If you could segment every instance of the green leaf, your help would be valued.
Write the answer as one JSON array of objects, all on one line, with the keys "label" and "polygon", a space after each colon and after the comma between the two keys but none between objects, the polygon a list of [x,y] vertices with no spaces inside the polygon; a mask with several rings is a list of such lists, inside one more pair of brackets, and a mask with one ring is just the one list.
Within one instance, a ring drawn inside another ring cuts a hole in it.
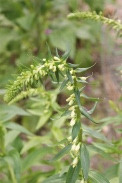
[{"label": "green leaf", "polygon": [[93,130],[89,128],[84,125],[83,126],[83,132],[92,136],[93,137],[103,141],[107,143],[111,144],[109,140],[102,134],[95,130]]},{"label": "green leaf", "polygon": [[50,145],[51,144],[52,146],[51,140],[49,136],[30,136],[32,137],[28,139],[30,140],[26,142],[23,147],[21,151],[21,154],[25,153],[29,150],[35,147],[40,147],[40,144],[44,144],[42,143]]},{"label": "green leaf", "polygon": [[40,160],[38,159],[41,159],[44,155],[49,153],[50,151],[51,153],[52,148],[48,147],[43,148],[45,147],[38,149],[37,149],[33,151],[29,154],[28,154],[24,160],[22,162],[22,170],[24,171],[31,167],[33,165],[37,162]]},{"label": "green leaf", "polygon": [[74,93],[75,91],[75,94],[76,100],[78,104],[79,107],[81,107],[80,100],[80,91],[77,89],[75,89]]},{"label": "green leaf", "polygon": [[114,177],[118,177],[119,165],[120,164],[116,164],[110,167],[106,170],[105,171],[104,173],[105,177],[106,177],[110,180],[114,178]]},{"label": "green leaf", "polygon": [[104,174],[97,173],[99,172],[90,171],[89,176],[93,181],[95,183],[111,183],[102,175]]},{"label": "green leaf", "polygon": [[32,27],[34,21],[35,15],[35,13],[32,14],[32,11],[31,14],[21,17],[16,20],[17,24],[23,29],[27,31],[29,31]]},{"label": "green leaf", "polygon": [[120,182],[118,177],[116,177],[112,179],[111,178],[110,183],[122,183]]},{"label": "green leaf", "polygon": [[14,174],[16,178],[16,181],[17,179],[19,183],[21,176],[21,167],[22,169],[21,164],[20,156],[16,149],[13,149],[9,151],[7,156],[5,156],[4,160],[13,168]]},{"label": "green leaf", "polygon": [[96,101],[92,109],[87,112],[90,114],[92,114],[94,111],[97,105],[97,103]]},{"label": "green leaf", "polygon": [[73,168],[71,165],[67,173],[66,178],[66,183],[75,183],[78,178],[81,167],[80,161],[79,161],[76,167]]},{"label": "green leaf", "polygon": [[112,158],[114,157],[112,157],[101,149],[93,145],[89,145],[88,148],[91,149],[91,150],[96,152],[100,154],[104,157],[113,161],[116,161]]},{"label": "green leaf", "polygon": [[96,63],[90,67],[84,68],[77,68],[75,71],[76,73],[80,73],[86,71],[94,66]]},{"label": "green leaf", "polygon": [[57,141],[61,141],[62,140],[64,136],[63,135],[62,128],[59,128],[55,126],[54,125],[51,129],[51,132]]},{"label": "green leaf", "polygon": [[30,136],[34,135],[22,126],[16,123],[12,122],[6,122],[2,124],[7,128],[13,130],[21,132],[19,133],[24,133],[28,135],[32,135]]},{"label": "green leaf", "polygon": [[60,58],[57,47],[56,49],[56,55],[59,59]]},{"label": "green leaf", "polygon": [[92,101],[102,101],[102,99],[97,98],[93,98],[88,96],[83,93],[81,94],[80,95],[80,96],[86,99],[88,99]]},{"label": "green leaf", "polygon": [[77,89],[75,89],[75,94],[76,100],[77,102],[82,115],[83,115],[89,119],[91,121],[95,123],[96,123],[91,117],[84,107],[81,106],[80,101],[80,91]]},{"label": "green leaf", "polygon": [[43,126],[49,119],[51,117],[52,113],[51,109],[47,112],[49,113],[45,113],[40,117],[36,127],[36,131],[37,130]]},{"label": "green leaf", "polygon": [[67,63],[70,68],[75,68],[79,66],[79,64],[75,64]]},{"label": "green leaf", "polygon": [[12,105],[8,106],[10,105],[1,105],[0,110],[0,120],[4,122],[5,121],[7,121],[14,117],[14,116],[19,115],[25,116],[29,116],[30,114],[24,110],[16,106]]},{"label": "green leaf", "polygon": [[68,82],[68,79],[64,79],[64,80],[61,84],[59,91],[62,91],[64,87],[65,87]]},{"label": "green leaf", "polygon": [[72,129],[72,140],[73,140],[77,137],[80,130],[81,124],[81,122],[79,121],[77,122],[76,122]]},{"label": "green leaf", "polygon": [[41,183],[65,183],[65,175],[61,176],[60,175],[60,174],[56,174],[58,175],[54,175],[48,178]]},{"label": "green leaf", "polygon": [[80,155],[81,165],[83,171],[84,179],[87,180],[88,178],[90,164],[89,157],[89,153],[87,149],[86,145],[82,144],[80,151]]},{"label": "green leaf", "polygon": [[49,59],[53,58],[49,45],[47,44],[48,55],[48,59]]},{"label": "green leaf", "polygon": [[68,145],[61,150],[58,154],[56,154],[54,158],[49,161],[52,161],[50,162],[55,161],[59,159],[69,152],[71,148],[72,144],[70,144]]},{"label": "green leaf", "polygon": [[85,116],[87,118],[94,123],[98,124],[99,123],[95,122],[89,114],[84,107],[80,106],[80,108],[79,108],[81,112],[81,114]]},{"label": "green leaf", "polygon": [[66,73],[68,78],[71,83],[73,83],[72,75],[71,75],[69,70],[68,69]]},{"label": "green leaf", "polygon": [[61,60],[67,60],[68,56],[69,57],[71,49],[70,45],[68,45],[67,48],[66,52],[63,54],[61,58],[63,59]]},{"label": "green leaf", "polygon": [[12,143],[16,137],[20,134],[20,131],[12,130],[8,132],[7,133],[5,136],[5,144],[6,148],[10,143]]},{"label": "green leaf", "polygon": [[59,82],[59,69],[57,67],[55,74],[58,84]]}]

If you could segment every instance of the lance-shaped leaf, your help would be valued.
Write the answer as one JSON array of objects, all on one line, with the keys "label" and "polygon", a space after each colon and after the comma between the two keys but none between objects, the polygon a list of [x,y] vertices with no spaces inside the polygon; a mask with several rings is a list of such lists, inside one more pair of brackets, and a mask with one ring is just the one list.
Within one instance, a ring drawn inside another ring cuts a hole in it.
[{"label": "lance-shaped leaf", "polygon": [[68,145],[61,150],[58,154],[56,154],[54,158],[49,161],[52,161],[50,162],[55,161],[59,159],[69,152],[71,148],[72,144],[70,144]]},{"label": "lance-shaped leaf", "polygon": [[94,111],[97,105],[97,103],[96,101],[92,109],[88,111],[86,111],[90,114],[92,114]]},{"label": "lance-shaped leaf", "polygon": [[56,49],[56,55],[59,59],[60,58],[57,47]]},{"label": "lance-shaped leaf", "polygon": [[91,171],[90,172],[89,176],[91,180],[95,183],[110,183],[104,176],[104,175],[97,172]]},{"label": "lance-shaped leaf", "polygon": [[72,75],[71,75],[69,70],[68,69],[66,73],[68,78],[71,83],[73,83]]},{"label": "lance-shaped leaf", "polygon": [[81,114],[88,118],[89,120],[97,124],[99,123],[95,122],[89,114],[84,107],[80,106],[80,108],[79,108],[81,112]]},{"label": "lance-shaped leaf", "polygon": [[75,71],[76,73],[80,73],[86,71],[94,66],[96,63],[90,67],[84,68],[77,68]]},{"label": "lance-shaped leaf", "polygon": [[49,59],[53,58],[51,51],[47,43],[48,56],[48,60]]},{"label": "lance-shaped leaf", "polygon": [[64,80],[61,84],[59,91],[62,91],[64,87],[65,87],[68,82],[68,79],[64,79]]},{"label": "lance-shaped leaf", "polygon": [[109,140],[102,134],[97,131],[93,130],[89,128],[84,125],[82,126],[83,128],[83,132],[92,136],[93,137],[103,141],[107,143],[111,144]]},{"label": "lance-shaped leaf", "polygon": [[76,167],[73,168],[71,165],[67,173],[66,179],[66,183],[75,183],[78,178],[78,177],[81,167],[80,161],[79,161]]},{"label": "lance-shaped leaf", "polygon": [[77,89],[74,90],[77,103],[79,107],[81,106],[80,99],[80,91]]},{"label": "lance-shaped leaf", "polygon": [[90,164],[89,157],[89,153],[87,149],[86,145],[82,144],[80,151],[80,155],[81,165],[84,177],[85,180],[89,179],[88,178]]},{"label": "lance-shaped leaf", "polygon": [[75,64],[67,63],[70,68],[75,68],[79,66],[79,64]]},{"label": "lance-shaped leaf", "polygon": [[59,69],[57,67],[55,74],[58,84],[59,82]]},{"label": "lance-shaped leaf", "polygon": [[88,99],[92,101],[102,101],[102,99],[90,97],[86,95],[83,93],[81,94],[80,95],[80,96],[86,99]]},{"label": "lance-shaped leaf", "polygon": [[60,176],[60,174],[56,174],[58,175],[54,175],[48,178],[41,183],[65,183],[65,175]]},{"label": "lance-shaped leaf", "polygon": [[101,149],[93,145],[89,145],[88,148],[89,149],[90,149],[95,152],[98,153],[104,157],[110,160],[115,161],[117,161],[115,159]]},{"label": "lance-shaped leaf", "polygon": [[77,137],[80,130],[81,124],[80,120],[79,122],[78,120],[73,127],[72,130],[72,140],[73,140]]},{"label": "lance-shaped leaf", "polygon": [[66,52],[62,55],[61,59],[63,60],[67,60],[67,59],[69,56],[71,49],[71,48],[72,47],[68,46]]}]

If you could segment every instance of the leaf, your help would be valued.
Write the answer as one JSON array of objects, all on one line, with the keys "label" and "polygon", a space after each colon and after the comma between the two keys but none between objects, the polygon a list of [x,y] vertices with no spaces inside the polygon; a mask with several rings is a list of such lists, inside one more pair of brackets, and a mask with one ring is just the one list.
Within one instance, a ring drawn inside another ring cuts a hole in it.
[{"label": "leaf", "polygon": [[17,24],[23,29],[27,31],[29,31],[32,27],[35,17],[35,13],[32,14],[32,11],[31,14],[21,17],[16,20]]},{"label": "leaf", "polygon": [[56,49],[56,55],[59,59],[60,58],[57,47]]},{"label": "leaf", "polygon": [[20,131],[12,130],[8,132],[7,133],[5,136],[5,144],[6,148],[10,143],[12,143],[16,137],[20,134]]},{"label": "leaf", "polygon": [[101,149],[93,145],[89,145],[88,148],[91,149],[91,150],[96,152],[100,154],[104,157],[113,161],[116,161],[112,158],[114,157],[112,157]]},{"label": "leaf", "polygon": [[80,91],[77,89],[75,89],[75,94],[76,100],[78,104],[80,110],[82,114],[86,117],[91,121],[95,123],[96,123],[91,117],[84,107],[81,106],[80,101]]},{"label": "leaf", "polygon": [[53,58],[50,48],[48,44],[47,42],[47,44],[48,55],[48,59],[49,59]]},{"label": "leaf", "polygon": [[10,105],[1,105],[0,110],[0,120],[4,122],[11,119],[12,118],[17,115],[27,116],[31,115],[29,113],[22,109],[16,106],[12,105],[8,106]]},{"label": "leaf", "polygon": [[55,74],[58,84],[59,82],[59,69],[57,67]]},{"label": "leaf", "polygon": [[46,154],[50,152],[51,152],[52,148],[48,147],[42,147],[44,148],[37,149],[33,151],[29,154],[28,154],[24,160],[22,162],[22,170],[24,171],[31,167],[33,165],[37,162],[40,160],[38,159],[40,159]]},{"label": "leaf", "polygon": [[16,177],[16,181],[17,179],[19,183],[21,176],[21,163],[20,156],[16,149],[13,149],[9,151],[7,156],[5,156],[4,160],[13,168],[15,177]]},{"label": "leaf", "polygon": [[63,54],[61,58],[63,59],[61,60],[67,60],[68,56],[69,57],[71,49],[70,45],[68,45],[67,48],[66,52]]},{"label": "leaf", "polygon": [[72,129],[72,140],[73,140],[77,137],[80,130],[81,124],[81,122],[79,121],[77,122],[76,122]]},{"label": "leaf", "polygon": [[88,178],[90,164],[89,157],[89,153],[87,149],[86,145],[82,144],[80,151],[80,155],[81,165],[83,171],[84,179],[87,180]]},{"label": "leaf", "polygon": [[56,154],[54,158],[49,161],[52,161],[50,162],[55,161],[59,159],[69,152],[71,148],[72,144],[70,144],[66,146],[57,154]]},{"label": "leaf", "polygon": [[120,164],[116,164],[110,167],[106,170],[105,171],[104,173],[105,177],[106,177],[110,180],[114,178],[114,177],[118,177],[119,165]]},{"label": "leaf", "polygon": [[110,183],[103,175],[97,172],[91,171],[90,172],[89,177],[92,178],[93,181],[96,181],[93,183]]},{"label": "leaf", "polygon": [[65,175],[61,176],[60,175],[60,174],[56,174],[58,175],[54,175],[48,178],[41,183],[65,183]]},{"label": "leaf", "polygon": [[51,144],[52,145],[51,141],[49,136],[30,136],[32,137],[28,139],[30,140],[26,142],[23,147],[21,151],[21,155],[22,154],[35,147],[40,147],[40,144],[46,144],[50,145]]},{"label": "leaf", "polygon": [[72,75],[71,75],[69,70],[68,69],[66,73],[68,78],[71,83],[73,83]]},{"label": "leaf", "polygon": [[80,91],[77,89],[75,89],[74,93],[75,91],[75,94],[76,100],[78,104],[79,107],[81,107],[80,100]]},{"label": "leaf", "polygon": [[68,82],[68,79],[64,79],[64,80],[61,84],[59,91],[62,91],[64,87],[65,87]]},{"label": "leaf", "polygon": [[67,173],[66,178],[66,183],[75,183],[79,175],[79,174],[81,167],[80,161],[79,161],[76,167],[73,168],[72,165],[70,167]]},{"label": "leaf", "polygon": [[54,137],[57,141],[61,141],[62,140],[64,136],[63,135],[62,129],[55,126],[54,125],[51,129],[51,131]]},{"label": "leaf", "polygon": [[75,68],[79,66],[79,64],[75,64],[67,63],[70,68]]},{"label": "leaf", "polygon": [[99,123],[95,122],[86,110],[87,109],[84,109],[81,105],[80,108],[79,108],[81,112],[81,114],[85,116],[87,118],[94,123],[98,124]]},{"label": "leaf", "polygon": [[92,109],[88,111],[86,111],[90,114],[92,114],[94,111],[97,105],[97,103],[96,101]]},{"label": "leaf", "polygon": [[90,67],[84,68],[77,68],[75,71],[76,73],[80,73],[86,71],[94,66],[96,63]]},{"label": "leaf", "polygon": [[102,99],[97,98],[93,98],[88,96],[83,93],[79,95],[82,97],[88,99],[92,101],[102,101]]},{"label": "leaf", "polygon": [[47,112],[49,113],[45,113],[40,117],[36,127],[36,130],[40,129],[49,119],[51,117],[52,113],[51,109]]},{"label": "leaf", "polygon": [[19,133],[24,133],[28,135],[32,135],[30,136],[34,135],[22,126],[16,123],[12,122],[5,122],[3,125],[7,128],[13,130],[21,132]]},{"label": "leaf", "polygon": [[122,183],[120,182],[118,177],[116,177],[112,179],[111,178],[110,183]]},{"label": "leaf", "polygon": [[96,138],[105,142],[111,144],[109,140],[102,134],[95,130],[93,130],[89,128],[84,125],[83,126],[83,132],[88,134],[95,138]]}]

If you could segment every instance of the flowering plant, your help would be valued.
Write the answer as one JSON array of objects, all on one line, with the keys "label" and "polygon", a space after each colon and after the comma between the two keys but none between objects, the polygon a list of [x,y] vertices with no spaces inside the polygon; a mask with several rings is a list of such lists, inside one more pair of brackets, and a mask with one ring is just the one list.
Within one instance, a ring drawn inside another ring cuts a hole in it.
[{"label": "flowering plant", "polygon": [[[71,129],[70,136],[62,141],[64,148],[50,161],[55,161],[59,159],[65,155],[65,154],[70,153],[72,159],[71,166],[64,172],[62,176],[59,176],[59,179],[63,180],[65,179],[67,183],[71,182],[72,183],[76,182],[76,180],[82,180],[82,182],[90,182],[90,180],[94,181],[95,179],[96,173],[92,171],[89,172],[90,163],[89,156],[89,147],[94,149],[94,145],[88,146],[84,140],[86,135],[90,135],[103,141],[110,143],[103,135],[98,132],[94,132],[82,123],[84,116],[92,122],[95,123],[97,122],[90,116],[94,111],[96,104],[99,99],[97,98],[91,98],[87,96],[83,93],[84,85],[88,83],[87,81],[88,77],[83,77],[82,73],[91,68],[80,68],[75,64],[68,63],[67,60],[69,53],[70,52],[66,52],[62,57],[59,57],[58,53],[56,52],[57,55],[53,57],[49,50],[49,58],[43,58],[38,65],[31,65],[30,69],[22,72],[16,79],[14,82],[11,82],[6,93],[4,98],[6,102],[10,104],[17,101],[27,97],[28,96],[39,95],[42,90],[38,87],[40,82],[44,87],[44,80],[49,77],[54,84],[59,84],[61,92],[65,87],[70,92],[70,96],[66,100],[68,104],[63,114],[61,115],[67,115],[69,121],[69,125]],[[95,101],[95,104],[91,110],[87,110],[82,104],[82,98],[86,98]],[[104,177],[101,179],[107,182]],[[95,147],[97,150],[99,148]]]}]

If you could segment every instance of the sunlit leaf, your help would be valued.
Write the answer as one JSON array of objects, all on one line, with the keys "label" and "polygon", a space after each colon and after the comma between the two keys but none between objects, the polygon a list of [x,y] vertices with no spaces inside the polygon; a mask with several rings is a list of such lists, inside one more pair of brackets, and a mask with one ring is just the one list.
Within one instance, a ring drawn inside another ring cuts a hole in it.
[{"label": "sunlit leaf", "polygon": [[22,167],[23,171],[27,170],[29,168],[33,165],[35,165],[35,163],[36,163],[46,154],[50,153],[52,149],[53,148],[47,147],[42,147],[44,148],[37,149],[33,151],[26,156],[22,162]]},{"label": "sunlit leaf", "polygon": [[50,162],[55,161],[59,159],[69,152],[71,148],[72,144],[68,144],[70,145],[65,146],[59,153],[55,155],[53,159],[49,160],[52,161]]}]

